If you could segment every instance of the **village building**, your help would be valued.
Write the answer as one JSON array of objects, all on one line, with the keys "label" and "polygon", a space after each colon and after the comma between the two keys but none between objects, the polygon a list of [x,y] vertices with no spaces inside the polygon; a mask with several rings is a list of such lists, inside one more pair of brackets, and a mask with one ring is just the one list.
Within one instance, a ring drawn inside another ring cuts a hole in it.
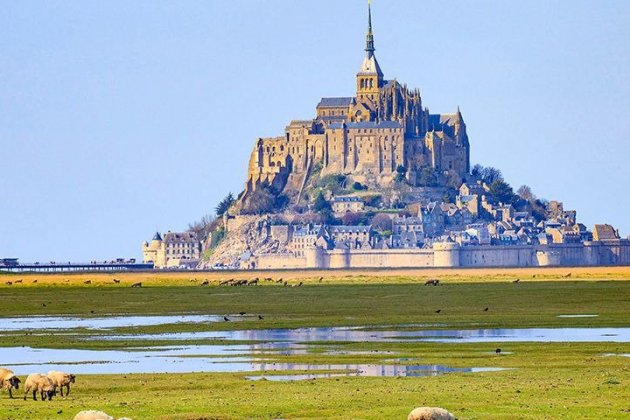
[{"label": "village building", "polygon": [[326,228],[322,225],[307,224],[303,225],[294,226],[290,241],[287,248],[291,252],[296,256],[304,256],[307,249],[314,247],[318,240],[323,239],[327,242],[328,234]]},{"label": "village building", "polygon": [[612,241],[620,239],[618,231],[612,226],[608,224],[595,224],[593,231],[593,241]]},{"label": "village building", "polygon": [[199,262],[201,257],[202,245],[195,232],[182,232],[178,233],[169,231],[163,236],[157,231],[150,243],[146,241],[142,245],[143,257],[144,263],[153,263],[155,268],[194,268]]},{"label": "village building", "polygon": [[373,232],[372,226],[348,226],[339,225],[330,227],[331,236],[336,248],[353,249],[368,249],[372,247],[371,243]]},{"label": "village building", "polygon": [[331,201],[331,205],[334,215],[338,217],[348,212],[361,212],[365,209],[365,205],[363,201],[360,197],[356,196],[335,196]]}]

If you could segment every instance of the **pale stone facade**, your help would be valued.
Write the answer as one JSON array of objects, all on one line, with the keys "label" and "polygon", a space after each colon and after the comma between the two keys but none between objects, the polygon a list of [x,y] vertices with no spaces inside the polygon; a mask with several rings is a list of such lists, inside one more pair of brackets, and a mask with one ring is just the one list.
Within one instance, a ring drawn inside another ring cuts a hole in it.
[{"label": "pale stone facade", "polygon": [[143,261],[146,263],[153,263],[155,268],[166,268],[195,267],[198,263],[201,257],[202,244],[198,239],[196,233],[192,232],[187,232],[177,233],[168,231],[163,238],[157,231],[150,243],[145,241],[142,246],[143,254]]},{"label": "pale stone facade", "polygon": [[359,212],[364,211],[365,205],[361,198],[357,196],[337,196],[332,199],[331,202],[332,209],[335,216],[340,216],[348,212]]},{"label": "pale stone facade", "polygon": [[321,175],[341,173],[351,176],[353,180],[372,186],[386,186],[394,180],[399,166],[405,167],[408,181],[413,185],[416,181],[416,174],[424,168],[429,167],[441,174],[463,177],[469,172],[469,143],[465,124],[459,109],[453,114],[432,114],[423,105],[419,90],[411,89],[395,80],[386,80],[376,59],[370,15],[364,59],[356,76],[356,97],[323,98],[316,108],[316,118],[309,120],[294,120],[289,123],[283,136],[258,139],[250,158],[245,189],[245,195],[264,183],[280,189],[298,190],[314,166],[321,167]]}]

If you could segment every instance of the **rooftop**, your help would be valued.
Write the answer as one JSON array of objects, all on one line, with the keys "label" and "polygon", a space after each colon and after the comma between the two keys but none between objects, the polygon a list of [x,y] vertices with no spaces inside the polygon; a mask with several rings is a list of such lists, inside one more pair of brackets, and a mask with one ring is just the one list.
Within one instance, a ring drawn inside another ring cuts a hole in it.
[{"label": "rooftop", "polygon": [[355,99],[354,97],[327,97],[329,98],[324,97],[320,101],[316,108],[348,107],[354,103]]}]

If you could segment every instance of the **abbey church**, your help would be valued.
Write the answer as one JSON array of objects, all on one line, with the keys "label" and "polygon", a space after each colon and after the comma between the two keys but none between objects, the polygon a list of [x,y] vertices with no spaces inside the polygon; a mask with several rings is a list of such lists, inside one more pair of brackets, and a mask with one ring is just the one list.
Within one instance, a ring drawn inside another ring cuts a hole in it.
[{"label": "abbey church", "polygon": [[258,139],[250,158],[245,195],[262,185],[271,185],[280,190],[298,190],[314,167],[319,168],[321,177],[328,174],[346,174],[353,180],[375,188],[389,186],[402,166],[408,183],[416,186],[418,173],[425,167],[433,168],[436,174],[450,176],[454,174],[462,178],[470,171],[469,144],[464,121],[459,110],[451,114],[432,114],[423,105],[419,89],[410,89],[396,81],[386,79],[376,58],[370,8],[369,7],[365,54],[356,77],[356,97],[344,97],[322,98],[316,108],[315,119],[290,121],[283,136]]}]

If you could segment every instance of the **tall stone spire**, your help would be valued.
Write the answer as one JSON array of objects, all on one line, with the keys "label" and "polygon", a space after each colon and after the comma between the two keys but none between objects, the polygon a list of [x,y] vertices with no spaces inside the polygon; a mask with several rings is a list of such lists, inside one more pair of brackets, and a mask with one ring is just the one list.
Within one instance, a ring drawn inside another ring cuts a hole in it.
[{"label": "tall stone spire", "polygon": [[371,13],[371,0],[368,0],[368,29],[366,37],[366,48],[365,50],[369,59],[374,55],[375,48],[374,45],[374,38],[372,30]]}]

